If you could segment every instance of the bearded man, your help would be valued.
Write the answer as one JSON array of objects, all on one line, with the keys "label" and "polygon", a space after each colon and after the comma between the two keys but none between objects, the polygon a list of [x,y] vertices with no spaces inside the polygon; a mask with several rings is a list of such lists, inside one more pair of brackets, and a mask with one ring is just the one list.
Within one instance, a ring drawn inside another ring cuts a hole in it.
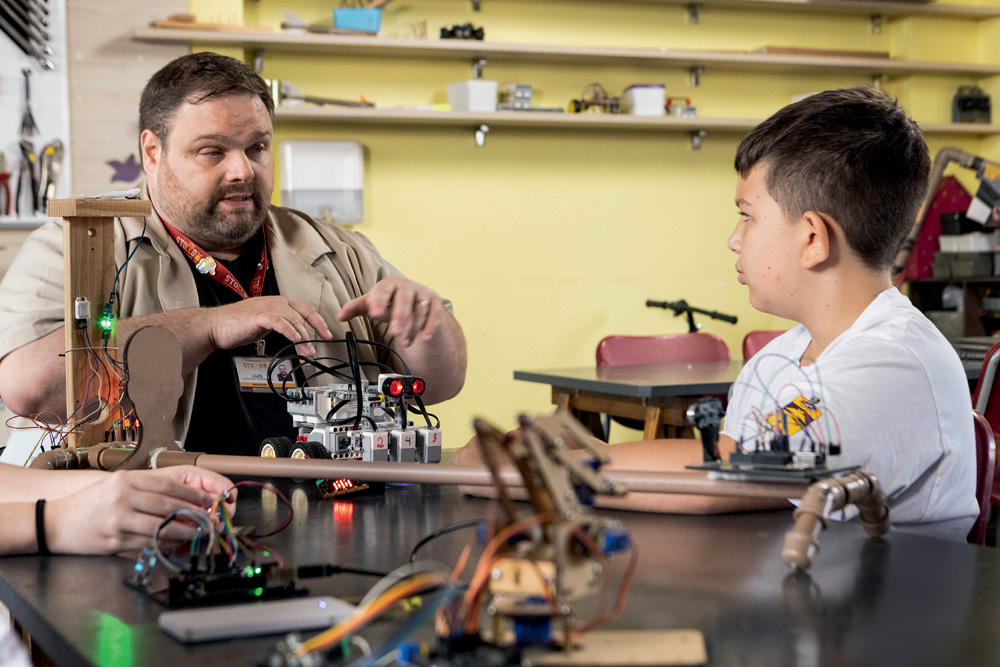
[{"label": "bearded man", "polygon": [[[413,373],[426,379],[425,403],[441,402],[457,394],[465,382],[466,344],[450,303],[425,286],[410,281],[384,259],[367,238],[312,219],[302,213],[270,205],[273,183],[273,100],[262,78],[240,61],[213,53],[196,53],[171,61],[149,80],[140,99],[140,148],[146,179],[143,193],[153,203],[152,217],[115,221],[116,264],[121,268],[110,301],[120,317],[115,326],[121,342],[141,326],[161,326],[173,332],[181,342],[185,388],[173,424],[175,438],[191,451],[255,455],[263,437],[296,435],[282,397],[255,391],[250,376],[261,367],[261,360],[294,343],[302,354],[348,358],[342,344],[322,342],[342,339],[349,328],[358,339],[383,342],[396,348]],[[0,398],[16,414],[31,415],[49,411],[65,418],[64,316],[62,222],[50,221],[29,237],[0,285]],[[361,362],[398,363],[371,348],[360,346]],[[110,363],[100,368],[107,384],[117,380]]]}]

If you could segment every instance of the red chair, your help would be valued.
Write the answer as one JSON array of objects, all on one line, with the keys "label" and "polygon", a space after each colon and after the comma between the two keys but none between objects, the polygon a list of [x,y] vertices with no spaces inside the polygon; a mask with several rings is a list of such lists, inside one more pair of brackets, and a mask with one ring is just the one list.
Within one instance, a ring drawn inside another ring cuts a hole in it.
[{"label": "red chair", "polygon": [[653,336],[608,336],[599,342],[596,352],[597,367],[666,363],[698,362],[709,361],[729,361],[731,357],[728,347],[722,339],[712,334],[699,332],[700,333]]},{"label": "red chair", "polygon": [[995,439],[992,427],[985,417],[977,411],[973,410],[976,444],[977,478],[976,495],[980,510],[979,514],[968,536],[968,542],[972,544],[984,545],[990,513],[992,490],[994,482],[996,455]]},{"label": "red chair", "polygon": [[[732,359],[728,347],[722,339],[712,334],[699,332],[695,333],[653,336],[608,336],[601,340],[596,349],[596,362],[598,367],[620,366],[665,363],[728,361]],[[637,420],[614,417],[614,421],[630,428],[643,429],[643,423]],[[610,420],[607,415],[602,415],[604,438],[606,442],[610,432]]]},{"label": "red chair", "polygon": [[[997,428],[1000,424],[1000,393],[995,388],[998,378],[998,366],[1000,366],[1000,341],[991,347],[986,354],[972,399],[973,409],[984,417],[991,426],[995,440],[997,436]],[[992,485],[991,500],[994,505],[1000,505],[1000,480],[994,480]]]},{"label": "red chair", "polygon": [[742,352],[744,361],[748,360],[756,354],[771,341],[786,332],[781,330],[755,330],[747,333],[742,342]]}]

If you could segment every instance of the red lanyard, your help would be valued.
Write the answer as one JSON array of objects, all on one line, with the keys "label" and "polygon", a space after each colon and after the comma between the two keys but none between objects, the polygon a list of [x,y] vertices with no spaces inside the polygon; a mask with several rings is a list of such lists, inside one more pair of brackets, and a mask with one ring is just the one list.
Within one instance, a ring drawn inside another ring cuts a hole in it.
[{"label": "red lanyard", "polygon": [[247,299],[251,296],[260,297],[263,291],[264,281],[268,266],[266,232],[262,226],[262,232],[264,236],[261,258],[250,286],[250,296],[239,282],[226,267],[218,264],[214,258],[186,236],[177,230],[161,218],[164,226],[173,239],[200,273],[209,275],[216,281],[222,284],[235,293],[242,299]]}]

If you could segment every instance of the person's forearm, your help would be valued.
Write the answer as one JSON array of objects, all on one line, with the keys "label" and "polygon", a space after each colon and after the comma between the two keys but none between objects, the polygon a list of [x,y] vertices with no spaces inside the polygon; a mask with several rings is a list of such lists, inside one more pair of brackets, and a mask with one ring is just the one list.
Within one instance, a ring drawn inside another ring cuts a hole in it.
[{"label": "person's forearm", "polygon": [[430,340],[425,341],[418,338],[410,347],[398,350],[413,374],[423,378],[428,386],[422,400],[427,404],[438,403],[451,398],[458,394],[465,382],[467,362],[466,342],[460,326],[455,318],[447,313],[441,326]]},{"label": "person's forearm", "polygon": [[30,503],[11,503],[0,506],[0,510],[4,516],[4,523],[3,528],[0,532],[0,555],[36,553],[37,549],[34,518],[34,505]]},{"label": "person's forearm", "polygon": [[[66,415],[66,368],[63,354],[65,347],[64,326],[55,331],[13,351],[0,360],[0,395],[8,408],[16,414],[35,415],[44,412],[52,412],[64,419]],[[180,341],[183,358],[183,372],[185,376],[194,370],[213,349],[208,319],[202,308],[187,308],[157,314],[123,319],[118,322],[116,337],[119,346],[123,346],[131,334],[145,326],[159,326],[170,330]],[[109,372],[102,359],[102,375]],[[91,343],[99,346],[99,340]]]},{"label": "person's forearm", "polygon": [[107,473],[95,470],[78,470],[56,471],[33,469],[4,464],[0,464],[0,486],[3,490],[3,502],[33,502],[39,498],[54,499],[66,497],[104,478]]}]

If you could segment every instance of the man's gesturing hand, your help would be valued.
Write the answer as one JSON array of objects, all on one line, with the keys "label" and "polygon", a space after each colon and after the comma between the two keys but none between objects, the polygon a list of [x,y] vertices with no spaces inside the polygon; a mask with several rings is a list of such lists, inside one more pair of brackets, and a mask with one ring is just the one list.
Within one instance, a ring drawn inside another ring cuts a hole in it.
[{"label": "man's gesturing hand", "polygon": [[368,293],[345,304],[336,318],[341,322],[360,316],[367,316],[374,320],[389,323],[388,334],[394,336],[400,347],[407,348],[417,340],[429,341],[440,328],[446,312],[441,299],[433,290],[403,278],[391,277],[379,281]]},{"label": "man's gesturing hand", "polygon": [[[214,349],[230,349],[259,340],[272,331],[279,333],[293,343],[313,338],[311,331],[328,340],[332,338],[332,333],[317,311],[308,304],[278,296],[265,296],[252,298],[214,308],[206,309],[209,318],[211,342]],[[299,346],[299,352],[308,355],[314,354],[315,350],[311,343]]]}]

